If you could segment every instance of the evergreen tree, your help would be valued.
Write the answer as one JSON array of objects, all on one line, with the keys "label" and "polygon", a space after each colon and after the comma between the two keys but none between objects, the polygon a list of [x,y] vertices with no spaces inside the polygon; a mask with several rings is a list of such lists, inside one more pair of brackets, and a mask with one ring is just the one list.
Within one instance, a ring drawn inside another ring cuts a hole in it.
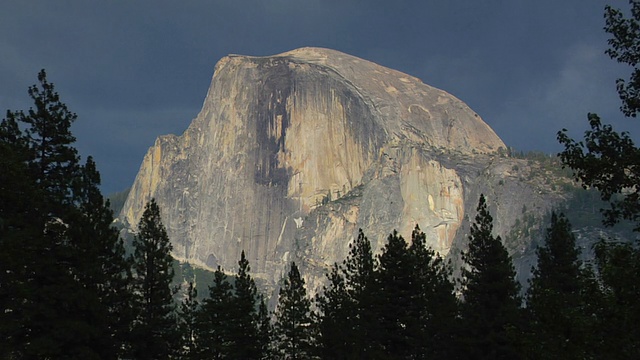
[{"label": "evergreen tree", "polygon": [[[99,330],[91,325],[94,314],[90,313],[96,298],[76,280],[73,274],[78,259],[71,246],[68,231],[69,225],[67,217],[70,206],[71,183],[76,175],[77,155],[70,145],[74,139],[68,136],[72,115],[68,112],[53,89],[53,85],[47,82],[45,74],[42,70],[38,76],[40,88],[36,85],[29,88],[29,94],[36,106],[27,113],[9,111],[1,126],[3,156],[9,163],[9,174],[19,176],[14,179],[7,179],[7,193],[3,192],[2,215],[8,233],[2,237],[3,251],[11,267],[4,277],[16,286],[11,296],[13,304],[21,304],[14,310],[9,306],[7,326],[12,327],[12,334],[7,334],[15,346],[11,352],[27,357],[89,356],[97,356],[93,341],[99,341],[96,334]],[[26,128],[25,133],[20,130],[21,126]],[[17,195],[23,199],[11,199]]]},{"label": "evergreen tree", "polygon": [[198,346],[199,338],[199,328],[200,306],[197,296],[197,290],[192,282],[190,282],[185,297],[180,305],[178,313],[178,330],[180,338],[180,345],[178,351],[177,358],[185,360],[195,360],[200,358]]},{"label": "evergreen tree", "polygon": [[219,265],[214,275],[214,282],[209,288],[209,297],[203,301],[200,319],[199,340],[198,347],[202,359],[222,359],[229,358],[230,350],[232,345],[231,332],[233,326],[231,314],[233,310],[233,301],[232,286]]},{"label": "evergreen tree", "polygon": [[131,266],[131,260],[126,257],[124,244],[117,231],[113,226],[113,214],[108,202],[103,197],[99,189],[100,177],[92,158],[88,157],[86,164],[79,169],[78,174],[72,185],[76,206],[69,219],[70,244],[77,257],[75,276],[85,286],[96,292],[100,303],[98,316],[101,325],[110,336],[104,338],[111,340],[110,344],[105,343],[105,347],[109,349],[109,358],[120,357],[126,353],[133,315],[133,296]]},{"label": "evergreen tree", "polygon": [[42,231],[40,215],[37,211],[38,207],[37,201],[42,198],[38,191],[37,185],[30,175],[26,162],[28,158],[27,153],[26,139],[13,119],[9,118],[0,121],[0,191],[0,258],[0,316],[0,338],[4,339],[0,344],[0,358],[18,357],[20,348],[24,343],[22,339],[28,326],[25,322],[22,305],[28,297],[28,269],[24,266],[28,263],[29,246],[25,246],[33,241],[32,239],[41,237]]},{"label": "evergreen tree", "polygon": [[410,311],[415,292],[412,275],[413,263],[408,250],[408,245],[404,238],[395,231],[390,236],[378,259],[378,266],[375,275],[373,314],[379,319],[372,330],[372,337],[374,348],[372,356],[376,358],[387,358],[395,356],[397,358],[408,358],[417,345],[418,339],[418,334],[414,332],[418,326],[418,319]]},{"label": "evergreen tree", "polygon": [[370,349],[369,330],[377,320],[371,310],[373,299],[374,275],[376,264],[372,251],[370,242],[360,228],[358,235],[354,242],[349,245],[349,254],[343,263],[342,270],[344,278],[346,291],[348,299],[346,309],[351,313],[344,318],[350,322],[350,326],[344,326],[351,331],[347,336],[352,345],[352,350],[348,353],[353,357],[361,358],[366,356]]},{"label": "evergreen tree", "polygon": [[214,283],[210,288],[210,297],[204,301],[201,317],[201,351],[206,358],[260,359],[267,355],[264,351],[268,348],[269,323],[268,313],[264,304],[264,314],[259,314],[256,307],[258,298],[256,286],[254,281],[249,274],[250,266],[243,250],[239,263],[238,272],[233,286],[227,281],[227,277],[219,267],[214,276]]},{"label": "evergreen tree", "polygon": [[640,295],[640,286],[638,280],[640,276],[640,249],[637,244],[633,245],[628,243],[615,243],[602,241],[596,245],[596,261],[600,283],[604,292],[599,314],[598,328],[601,335],[601,354],[610,359],[631,359],[640,358],[640,330],[638,326],[640,322],[640,306],[638,302]]},{"label": "evergreen tree", "polygon": [[233,306],[231,315],[232,319],[231,337],[232,345],[230,353],[230,358],[245,359],[258,359],[261,357],[258,339],[257,306],[257,291],[255,283],[249,274],[250,268],[248,260],[246,259],[244,251],[241,252],[241,258],[238,263],[239,267],[234,286]]},{"label": "evergreen tree", "polygon": [[321,354],[325,359],[354,358],[364,358],[369,350],[371,342],[369,332],[376,320],[371,311],[373,278],[375,262],[372,253],[370,242],[360,228],[358,236],[353,243],[349,245],[349,254],[341,266],[335,264],[327,275],[329,282],[328,286],[323,287],[323,292],[317,296],[317,302],[321,315],[319,322]]},{"label": "evergreen tree", "polygon": [[35,197],[36,185],[35,180],[30,176],[27,164],[29,150],[27,144],[27,138],[20,129],[18,123],[10,116],[12,112],[8,112],[8,116],[0,122],[0,165],[3,170],[0,174],[0,235],[12,229],[24,229],[30,224],[29,215],[34,215],[33,204],[39,197]]},{"label": "evergreen tree", "polygon": [[276,321],[274,325],[274,329],[276,357],[280,359],[309,359],[314,357],[315,350],[314,345],[314,334],[312,318],[310,307],[311,303],[307,296],[306,292],[305,283],[300,274],[295,262],[292,262],[290,270],[279,293],[278,305],[276,309]]},{"label": "evergreen tree", "polygon": [[320,335],[319,342],[320,350],[320,354],[323,359],[346,359],[354,352],[353,343],[355,339],[350,336],[355,335],[352,328],[353,322],[356,318],[353,314],[355,310],[347,294],[344,277],[341,273],[342,268],[335,263],[330,272],[326,275],[329,282],[328,286],[323,286],[323,292],[317,296],[316,301],[320,313],[317,321]]},{"label": "evergreen tree", "polygon": [[375,272],[373,296],[373,305],[369,311],[378,321],[371,323],[372,333],[376,347],[371,356],[378,358],[397,358],[412,359],[429,358],[441,356],[452,357],[457,319],[457,300],[454,294],[454,287],[450,279],[451,269],[445,261],[426,245],[426,236],[417,225],[412,234],[411,246],[395,231],[388,237],[388,241],[379,257],[379,265]]},{"label": "evergreen tree", "polygon": [[271,344],[273,335],[272,326],[270,318],[270,314],[263,296],[260,296],[260,300],[258,310],[257,318],[258,332],[257,343],[260,355],[261,353],[260,359],[264,359],[264,360],[273,358],[272,353]]},{"label": "evergreen tree", "polygon": [[492,233],[493,225],[484,196],[481,194],[474,225],[471,226],[468,251],[463,253],[463,259],[466,264],[463,268],[462,293],[464,301],[461,305],[461,317],[467,331],[464,335],[466,358],[473,359],[519,359],[522,355],[519,343],[520,334],[519,323],[521,300],[519,296],[519,285],[515,279],[515,271],[510,257],[501,242],[500,237],[493,237]]},{"label": "evergreen tree", "polygon": [[5,289],[11,289],[11,303],[21,305],[17,308],[5,307],[4,325],[0,327],[12,344],[10,352],[16,357],[53,358],[116,358],[122,346],[118,333],[128,332],[128,322],[119,320],[127,313],[109,294],[116,294],[123,304],[127,302],[127,264],[116,232],[111,227],[112,213],[105,210],[105,205],[98,189],[99,175],[90,157],[85,166],[80,166],[70,127],[76,117],[61,101],[52,84],[47,81],[45,72],[41,71],[38,76],[39,84],[29,88],[29,94],[36,106],[26,113],[9,111],[0,125],[0,147],[9,178],[0,180],[3,192],[0,196],[0,240],[8,268],[0,276],[0,294]]},{"label": "evergreen tree", "polygon": [[591,278],[578,259],[580,251],[576,246],[575,239],[568,221],[563,214],[557,215],[552,212],[551,225],[547,230],[545,246],[537,248],[538,264],[533,270],[533,274],[527,294],[527,310],[530,315],[530,338],[528,342],[531,348],[526,352],[534,359],[582,359],[589,358],[591,353],[588,349],[594,345],[588,335],[596,330],[591,323],[592,313],[588,306],[589,299],[585,298],[586,282]]},{"label": "evergreen tree", "polygon": [[135,307],[137,317],[135,321],[132,336],[133,355],[137,359],[166,359],[171,356],[175,347],[176,338],[175,327],[176,323],[173,296],[177,290],[171,286],[174,273],[171,254],[172,246],[161,220],[160,209],[153,198],[146,206],[138,227],[138,232],[133,241],[134,250],[133,267],[135,273],[134,284],[136,298]]},{"label": "evergreen tree", "polygon": [[63,218],[67,206],[71,203],[73,196],[69,181],[76,176],[79,166],[79,159],[76,149],[71,145],[76,141],[70,129],[72,123],[77,119],[77,115],[69,111],[66,105],[62,102],[52,83],[48,82],[45,71],[41,70],[38,76],[39,85],[34,85],[29,88],[28,93],[33,100],[35,107],[29,109],[27,114],[22,112],[8,113],[8,117],[28,125],[26,133],[30,152],[30,166],[35,178],[39,180],[39,185],[45,194],[46,209],[51,216]]},{"label": "evergreen tree", "polygon": [[410,306],[407,310],[409,315],[417,319],[416,328],[408,330],[416,334],[417,341],[411,358],[425,359],[438,358],[452,358],[457,348],[458,303],[454,290],[454,285],[451,280],[452,270],[449,264],[431,249],[426,246],[426,235],[416,226],[412,233],[412,241],[408,250],[412,264],[410,270],[412,279],[412,300]]}]

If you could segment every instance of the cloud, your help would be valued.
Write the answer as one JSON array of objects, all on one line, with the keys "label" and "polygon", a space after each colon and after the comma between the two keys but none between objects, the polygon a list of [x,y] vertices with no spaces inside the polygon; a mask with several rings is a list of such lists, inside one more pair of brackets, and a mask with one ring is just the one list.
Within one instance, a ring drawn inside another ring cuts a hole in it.
[{"label": "cloud", "polygon": [[586,119],[589,112],[599,113],[614,124],[622,124],[618,110],[619,104],[614,85],[616,74],[620,74],[621,68],[605,56],[601,47],[584,43],[577,43],[563,51],[564,60],[559,68],[548,74],[543,74],[539,77],[531,76],[529,86],[519,87],[519,92],[511,95],[509,101],[505,102],[495,117],[495,126],[503,131],[505,140],[510,145],[526,150],[558,151],[559,145],[556,140],[556,132],[563,128],[569,129],[578,138],[588,126]]},{"label": "cloud", "polygon": [[[578,44],[567,50],[566,61],[553,81],[543,90],[541,101],[545,108],[552,109],[560,119],[571,119],[578,113],[583,115],[590,111],[615,107],[615,100],[613,88],[613,78],[607,76],[611,72],[605,70],[612,65],[603,53],[601,48],[585,44]],[[603,90],[608,87],[610,91]],[[605,94],[610,96],[603,96]]]}]

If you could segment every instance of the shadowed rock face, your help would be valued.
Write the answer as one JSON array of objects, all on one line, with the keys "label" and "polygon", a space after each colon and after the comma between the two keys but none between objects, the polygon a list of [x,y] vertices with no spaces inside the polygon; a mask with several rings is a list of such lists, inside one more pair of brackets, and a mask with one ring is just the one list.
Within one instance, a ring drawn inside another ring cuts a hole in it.
[{"label": "shadowed rock face", "polygon": [[[241,250],[245,250],[254,274],[275,283],[280,277],[289,261],[296,260],[306,268],[311,289],[317,286],[326,267],[345,258],[348,252],[348,244],[362,227],[377,251],[381,248],[388,233],[397,228],[406,238],[417,223],[427,235],[429,244],[443,255],[466,237],[461,227],[475,207],[480,192],[502,196],[491,189],[495,176],[504,178],[504,172],[495,166],[495,152],[506,146],[477,114],[454,96],[422,83],[419,79],[337,51],[315,48],[305,48],[269,57],[228,56],[219,61],[201,112],[181,136],[161,136],[146,155],[120,217],[131,228],[137,224],[146,202],[154,196],[162,210],[163,219],[173,243],[175,257],[212,268],[220,265],[226,270],[235,271]],[[533,202],[537,197],[526,191],[503,198],[503,203]]]}]

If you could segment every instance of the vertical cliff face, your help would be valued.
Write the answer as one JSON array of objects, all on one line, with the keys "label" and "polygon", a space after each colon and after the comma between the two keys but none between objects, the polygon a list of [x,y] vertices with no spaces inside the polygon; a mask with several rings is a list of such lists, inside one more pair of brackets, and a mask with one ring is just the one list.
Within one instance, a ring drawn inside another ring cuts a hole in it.
[{"label": "vertical cliff face", "polygon": [[406,236],[417,223],[428,236],[429,244],[444,255],[464,234],[460,231],[468,212],[475,208],[479,191],[490,190],[487,172],[496,151],[505,145],[479,116],[452,95],[424,84],[416,78],[333,50],[304,48],[269,57],[228,56],[218,62],[202,110],[182,136],[161,136],[146,155],[120,217],[133,228],[138,222],[146,202],[153,196],[158,201],[177,258],[213,268],[219,265],[228,270],[235,269],[241,251],[245,250],[256,275],[273,282],[279,279],[288,261],[296,260],[309,270],[311,287],[320,281],[318,276],[329,264],[342,261],[348,251],[348,243],[361,227],[369,234],[375,248],[379,249],[390,230],[397,229]]}]

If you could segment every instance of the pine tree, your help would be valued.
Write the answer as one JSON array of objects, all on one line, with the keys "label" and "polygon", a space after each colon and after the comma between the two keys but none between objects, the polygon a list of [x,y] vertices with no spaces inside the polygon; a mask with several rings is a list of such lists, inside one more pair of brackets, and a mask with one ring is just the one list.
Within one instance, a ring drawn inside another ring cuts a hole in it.
[{"label": "pine tree", "polygon": [[30,176],[27,164],[29,151],[26,137],[20,129],[19,124],[10,116],[12,112],[8,112],[7,118],[3,119],[0,124],[0,165],[3,170],[0,174],[0,234],[11,229],[22,229],[29,225],[28,217],[34,213],[32,202],[39,198],[34,196],[36,186],[35,179]]},{"label": "pine tree", "polygon": [[305,283],[300,274],[295,262],[292,262],[290,270],[279,293],[278,305],[276,309],[276,321],[274,325],[275,347],[277,352],[276,357],[280,359],[308,359],[313,358],[315,353],[312,314],[310,308],[311,303],[307,296],[306,292]]},{"label": "pine tree", "polygon": [[372,251],[370,242],[360,228],[358,235],[354,242],[349,247],[349,254],[343,263],[342,271],[345,283],[345,289],[348,297],[347,310],[352,313],[346,317],[352,325],[344,327],[350,329],[351,333],[347,335],[352,345],[351,356],[360,358],[365,357],[370,350],[369,330],[377,320],[371,310],[373,299],[374,275],[376,264]]},{"label": "pine tree", "polygon": [[61,101],[52,84],[48,82],[44,70],[38,74],[39,84],[29,88],[29,94],[36,106],[25,113],[21,111],[9,112],[0,125],[0,148],[11,179],[0,181],[4,187],[0,199],[0,230],[3,253],[11,270],[2,272],[8,281],[13,282],[11,299],[13,304],[21,304],[18,311],[5,311],[7,320],[5,329],[13,329],[7,336],[13,343],[11,352],[23,356],[41,358],[65,356],[69,358],[116,358],[122,346],[119,335],[129,331],[127,321],[120,321],[126,313],[125,307],[116,307],[109,294],[116,294],[119,299],[127,298],[127,267],[121,242],[111,224],[113,217],[106,207],[98,189],[99,175],[91,158],[81,167],[70,128],[76,117]]},{"label": "pine tree", "polygon": [[407,241],[395,231],[388,236],[387,242],[378,259],[378,267],[375,274],[374,307],[374,313],[378,319],[378,325],[374,335],[378,347],[378,356],[386,357],[395,356],[402,358],[408,358],[413,351],[417,347],[419,334],[414,331],[418,328],[418,317],[411,311],[417,288],[412,274],[414,262],[409,253]]},{"label": "pine tree", "polygon": [[379,265],[375,272],[372,312],[377,320],[377,324],[372,324],[374,343],[378,345],[372,356],[386,358],[430,358],[436,356],[451,357],[454,341],[455,327],[457,315],[457,302],[454,292],[454,287],[450,280],[451,269],[443,259],[426,246],[426,236],[417,225],[412,234],[411,246],[395,231],[388,237],[388,241],[379,257]]},{"label": "pine tree", "polygon": [[271,321],[269,312],[265,301],[263,296],[260,296],[260,300],[258,309],[257,320],[258,333],[257,342],[260,355],[261,353],[260,359],[264,359],[264,360],[273,358],[272,353],[271,345],[273,334]]},{"label": "pine tree", "polygon": [[30,108],[27,114],[17,112],[7,115],[27,125],[27,137],[31,156],[30,165],[35,178],[39,179],[39,184],[45,193],[46,207],[51,216],[64,217],[65,209],[71,203],[72,195],[69,181],[75,177],[79,167],[79,158],[76,150],[72,145],[76,140],[70,129],[72,123],[77,119],[77,115],[69,111],[66,105],[62,102],[52,83],[48,82],[45,70],[41,70],[38,76],[39,85],[34,85],[29,88],[28,93],[34,102],[35,108]]},{"label": "pine tree", "polygon": [[418,319],[414,324],[417,328],[407,330],[416,334],[417,341],[413,350],[412,358],[452,358],[457,347],[458,302],[454,290],[454,285],[451,280],[452,270],[447,262],[426,245],[426,235],[416,226],[412,233],[412,240],[408,251],[412,264],[410,268],[412,287],[412,300],[408,310],[409,316]]},{"label": "pine tree", "polygon": [[585,285],[590,276],[581,267],[581,263],[578,259],[579,253],[569,222],[563,214],[557,215],[552,212],[551,225],[547,230],[545,246],[537,248],[538,264],[533,270],[533,277],[530,281],[530,287],[527,292],[527,310],[530,315],[531,325],[531,337],[529,341],[531,348],[528,352],[534,359],[584,359],[590,356],[589,347],[593,345],[588,339],[588,334],[594,330],[590,322],[591,314],[587,306],[588,299],[584,297]]},{"label": "pine tree", "polygon": [[168,359],[175,348],[176,335],[175,330],[176,321],[173,297],[177,290],[171,286],[174,273],[171,254],[172,246],[161,220],[160,209],[153,198],[146,206],[138,227],[138,232],[133,241],[134,250],[133,267],[135,273],[134,284],[136,299],[135,308],[137,316],[134,326],[132,336],[133,355],[137,359]]},{"label": "pine tree", "polygon": [[126,350],[133,317],[133,296],[131,266],[131,260],[126,257],[123,240],[119,236],[118,231],[113,226],[113,213],[99,190],[100,177],[92,158],[88,157],[85,165],[80,168],[72,186],[76,205],[69,218],[70,243],[77,257],[75,275],[84,285],[96,292],[100,306],[100,325],[105,327],[105,332],[110,336],[104,336],[112,342],[103,346],[109,349],[109,359],[124,356]]},{"label": "pine tree", "polygon": [[214,274],[214,282],[209,288],[209,297],[204,300],[200,317],[199,342],[198,344],[199,352],[204,359],[222,359],[229,358],[230,348],[232,346],[231,331],[233,326],[231,314],[233,310],[233,301],[232,286],[219,265]]},{"label": "pine tree", "polygon": [[321,314],[319,322],[321,352],[323,357],[327,359],[350,358],[364,358],[369,350],[371,342],[369,336],[369,331],[376,320],[370,309],[372,304],[372,291],[375,262],[372,253],[370,243],[360,228],[358,236],[353,243],[349,245],[349,254],[341,266],[335,264],[327,275],[329,282],[328,286],[323,287],[323,291],[316,299]]},{"label": "pine tree", "polygon": [[[640,322],[640,306],[638,302],[640,295],[640,288],[638,280],[640,276],[640,247],[636,244],[608,242],[602,241],[596,244],[596,261],[600,284],[603,292],[603,300],[598,312],[599,316],[598,325],[601,336],[601,353],[611,359],[634,359],[640,357],[640,330],[638,326]],[[595,300],[590,298],[591,303]]]},{"label": "pine tree", "polygon": [[180,345],[178,351],[177,358],[184,360],[195,360],[200,358],[198,349],[199,337],[200,304],[197,298],[197,290],[192,282],[189,282],[188,288],[185,297],[180,305],[178,313],[178,330],[180,338]]},{"label": "pine tree", "polygon": [[[68,215],[71,203],[71,184],[74,178],[78,159],[75,150],[70,145],[74,140],[69,131],[71,120],[75,115],[68,112],[42,70],[38,76],[40,84],[29,87],[29,94],[35,105],[26,115],[22,111],[8,112],[0,127],[5,161],[11,161],[8,174],[19,176],[2,185],[10,187],[3,197],[2,217],[6,217],[8,236],[3,236],[3,250],[12,269],[6,275],[15,285],[12,297],[13,304],[20,304],[19,308],[8,312],[9,325],[18,321],[19,326],[12,329],[13,334],[6,334],[14,343],[13,353],[29,357],[88,356],[97,356],[94,346],[98,340],[98,329],[91,325],[94,319],[91,313],[96,297],[78,282],[73,273],[78,259],[70,245]],[[27,128],[24,133],[19,127]],[[17,196],[22,199],[10,199]]]},{"label": "pine tree", "polygon": [[258,359],[261,357],[258,340],[258,330],[256,306],[257,298],[257,291],[255,283],[249,274],[250,268],[247,258],[242,250],[241,257],[238,263],[239,267],[234,286],[233,306],[231,336],[232,345],[229,357],[241,359]]},{"label": "pine tree", "polygon": [[40,217],[37,201],[42,198],[38,191],[37,183],[30,175],[26,162],[28,158],[27,153],[26,139],[15,121],[9,117],[0,122],[0,187],[0,254],[0,312],[0,338],[4,339],[0,344],[0,358],[10,358],[14,356],[18,357],[19,349],[24,343],[21,338],[28,327],[23,315],[23,305],[28,296],[28,270],[24,267],[28,262],[29,247],[24,245],[31,243],[33,238],[41,238],[42,228],[38,225],[44,222]]},{"label": "pine tree", "polygon": [[463,287],[462,292],[464,301],[461,305],[461,317],[467,331],[464,335],[466,357],[472,359],[516,359],[521,357],[519,325],[521,300],[519,296],[519,285],[515,279],[515,271],[510,257],[501,242],[500,237],[492,237],[493,220],[487,208],[485,198],[481,194],[474,225],[471,226],[468,251],[463,253],[463,259],[466,265],[462,270],[463,278],[462,283]]},{"label": "pine tree", "polygon": [[350,336],[355,335],[352,328],[353,322],[357,319],[354,315],[355,310],[353,305],[348,297],[344,278],[341,272],[342,268],[335,264],[327,275],[329,283],[328,286],[323,286],[323,292],[317,296],[316,301],[320,313],[317,321],[320,335],[319,343],[320,349],[320,354],[323,359],[345,359],[354,352],[353,342],[356,340]]}]

